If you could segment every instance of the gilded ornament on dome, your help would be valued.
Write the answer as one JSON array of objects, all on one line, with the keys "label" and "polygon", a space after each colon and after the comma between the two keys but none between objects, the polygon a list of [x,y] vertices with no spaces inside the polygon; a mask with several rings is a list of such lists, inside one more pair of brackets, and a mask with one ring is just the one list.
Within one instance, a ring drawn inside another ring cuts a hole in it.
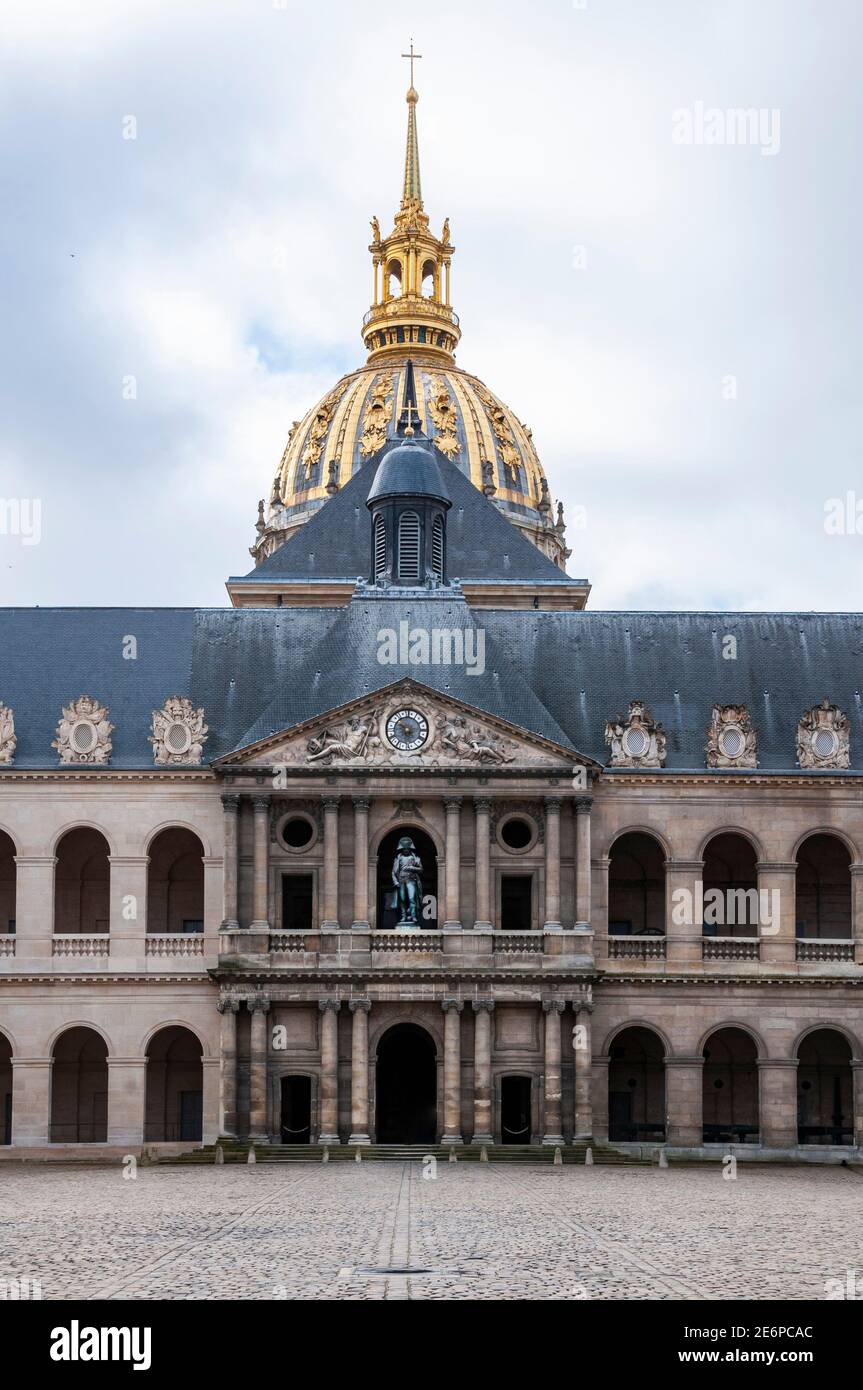
[{"label": "gilded ornament on dome", "polygon": [[396,381],[396,373],[388,372],[380,375],[374,383],[364,414],[359,449],[360,454],[364,457],[374,454],[384,445],[393,412],[393,399]]},{"label": "gilded ornament on dome", "polygon": [[459,453],[460,447],[457,435],[457,420],[456,403],[447,386],[445,379],[440,375],[435,375],[431,378],[428,402],[428,412],[436,431],[433,440],[434,446],[450,460]]},{"label": "gilded ornament on dome", "polygon": [[305,470],[308,479],[320,460],[336,407],[347,388],[347,381],[338,384],[324,399],[317,408],[309,430],[300,463],[301,468]]},{"label": "gilded ornament on dome", "polygon": [[486,409],[486,413],[497,441],[499,457],[505,468],[508,484],[512,487],[518,487],[519,469],[521,459],[510,423],[504,410],[487,389],[480,383],[476,383],[475,390]]}]

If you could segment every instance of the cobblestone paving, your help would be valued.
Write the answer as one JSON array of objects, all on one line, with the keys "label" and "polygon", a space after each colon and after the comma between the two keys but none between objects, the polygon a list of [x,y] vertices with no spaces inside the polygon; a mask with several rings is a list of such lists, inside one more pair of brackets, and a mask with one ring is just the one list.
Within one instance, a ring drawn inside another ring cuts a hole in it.
[{"label": "cobblestone paving", "polygon": [[718,1167],[651,1169],[439,1164],[434,1178],[425,1178],[422,1164],[302,1164],[199,1168],[140,1168],[136,1180],[123,1180],[121,1167],[0,1166],[0,1279],[40,1279],[43,1298],[230,1299],[718,1299],[825,1298],[825,1281],[863,1268],[863,1176],[837,1168],[746,1168],[729,1182]]}]

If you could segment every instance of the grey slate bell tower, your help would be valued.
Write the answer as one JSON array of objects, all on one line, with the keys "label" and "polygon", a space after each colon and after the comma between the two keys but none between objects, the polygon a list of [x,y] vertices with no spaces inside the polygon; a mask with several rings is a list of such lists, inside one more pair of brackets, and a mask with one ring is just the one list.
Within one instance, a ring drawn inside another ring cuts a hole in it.
[{"label": "grey slate bell tower", "polygon": [[370,579],[373,584],[384,587],[433,589],[446,584],[446,514],[452,504],[438,464],[431,450],[415,437],[412,420],[416,415],[412,366],[409,362],[404,404],[398,424],[396,441],[383,456],[366,501],[372,519]]}]

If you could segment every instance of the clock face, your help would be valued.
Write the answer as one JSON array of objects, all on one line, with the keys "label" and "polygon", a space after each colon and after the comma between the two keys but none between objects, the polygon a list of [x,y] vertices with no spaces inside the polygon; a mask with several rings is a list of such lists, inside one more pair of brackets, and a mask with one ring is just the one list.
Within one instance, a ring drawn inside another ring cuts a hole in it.
[{"label": "clock face", "polygon": [[426,718],[419,712],[413,709],[401,709],[391,714],[386,724],[386,736],[393,747],[402,752],[416,752],[428,741],[429,727]]}]

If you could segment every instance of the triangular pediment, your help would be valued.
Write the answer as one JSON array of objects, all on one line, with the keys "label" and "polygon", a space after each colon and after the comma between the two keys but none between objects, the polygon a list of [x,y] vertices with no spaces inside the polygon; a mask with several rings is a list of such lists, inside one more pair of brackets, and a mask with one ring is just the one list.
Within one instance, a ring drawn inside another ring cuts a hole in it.
[{"label": "triangular pediment", "polygon": [[599,767],[575,751],[409,679],[405,679],[237,750],[218,762],[223,767],[381,768],[516,768],[541,766],[565,771],[577,763]]}]

